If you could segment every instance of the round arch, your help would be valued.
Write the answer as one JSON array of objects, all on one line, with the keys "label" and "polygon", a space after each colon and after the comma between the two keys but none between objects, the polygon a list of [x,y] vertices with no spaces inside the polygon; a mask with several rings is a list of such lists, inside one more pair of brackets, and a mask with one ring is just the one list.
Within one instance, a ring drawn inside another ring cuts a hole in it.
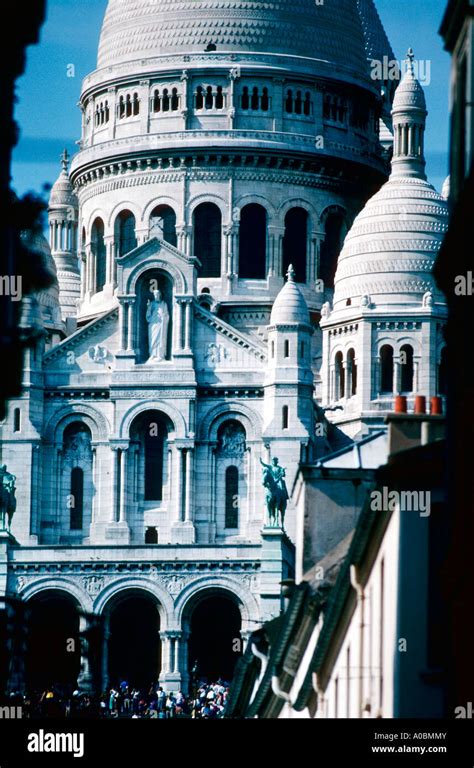
[{"label": "round arch", "polygon": [[267,225],[271,225],[275,223],[276,215],[276,208],[264,195],[246,193],[240,196],[238,199],[234,201],[233,210],[233,217],[234,219],[234,214],[237,210],[241,212],[243,208],[250,204],[257,204],[263,207],[267,213]]},{"label": "round arch", "polygon": [[329,216],[336,214],[341,215],[344,219],[348,231],[349,227],[348,212],[345,207],[338,203],[334,203],[327,206],[320,212],[319,217],[319,223],[323,228]]},{"label": "round arch", "polygon": [[46,597],[47,593],[51,593],[63,595],[74,600],[78,609],[84,612],[91,613],[93,609],[91,597],[86,590],[78,586],[76,582],[62,577],[51,579],[49,576],[44,578],[40,578],[32,582],[19,591],[20,596],[26,603],[39,596]]},{"label": "round arch", "polygon": [[246,431],[248,441],[253,441],[258,440],[261,433],[262,423],[260,415],[246,406],[240,403],[231,401],[217,406],[207,413],[198,425],[197,430],[200,440],[204,441],[217,439],[217,432],[222,423],[230,418],[234,419],[240,422]]},{"label": "round arch", "polygon": [[171,207],[174,211],[178,222],[180,213],[182,219],[182,207],[180,202],[171,196],[161,195],[160,196],[153,198],[145,207],[142,215],[141,224],[148,225],[151,214],[155,208],[163,205]]},{"label": "round arch", "polygon": [[63,434],[65,428],[70,424],[81,419],[88,426],[91,432],[93,442],[107,441],[110,434],[110,424],[104,415],[87,404],[81,404],[77,403],[66,406],[53,414],[47,423],[44,433],[45,442],[52,444],[63,441],[58,436]]},{"label": "round arch", "polygon": [[100,615],[104,615],[119,603],[116,602],[129,596],[142,592],[153,598],[156,602],[161,624],[161,630],[165,630],[169,625],[172,620],[173,610],[173,600],[170,594],[156,582],[149,579],[137,577],[126,577],[116,579],[107,585],[99,594],[94,601],[93,608],[94,613]]},{"label": "round arch", "polygon": [[130,407],[124,415],[118,428],[118,439],[128,439],[130,432],[130,428],[132,424],[138,416],[149,411],[157,411],[162,413],[168,417],[172,423],[174,427],[175,438],[184,440],[187,436],[187,429],[185,420],[181,412],[167,401],[151,400],[150,401],[142,402]]},{"label": "round arch", "polygon": [[240,610],[242,621],[242,632],[250,628],[254,629],[256,624],[260,621],[259,607],[256,599],[249,589],[230,577],[222,576],[204,576],[191,582],[180,592],[175,605],[175,619],[178,626],[182,626],[183,622],[189,618],[196,605],[212,594],[220,593],[228,597],[236,603]]},{"label": "round arch", "polygon": [[278,210],[279,224],[283,227],[285,223],[285,217],[290,210],[294,208],[302,208],[308,213],[309,219],[309,228],[311,232],[314,228],[314,224],[319,221],[319,216],[313,204],[307,200],[300,198],[291,198],[286,200],[279,206]]},{"label": "round arch", "polygon": [[197,207],[203,203],[213,203],[220,209],[223,223],[229,219],[228,213],[229,213],[227,204],[223,201],[221,197],[212,193],[201,193],[196,195],[188,200],[185,211],[186,213],[186,224],[191,225],[192,223],[194,212]]},{"label": "round arch", "polygon": [[128,276],[125,289],[125,293],[132,295],[136,295],[137,288],[137,284],[140,279],[146,272],[150,272],[156,270],[161,270],[166,273],[171,278],[174,285],[174,293],[183,294],[188,291],[188,286],[187,281],[183,273],[174,265],[166,261],[155,258],[138,265]]},{"label": "round arch", "polygon": [[122,201],[114,206],[109,215],[106,225],[109,232],[111,235],[114,231],[114,225],[117,218],[123,211],[128,211],[134,215],[135,219],[135,223],[141,221],[141,218],[139,210],[136,204],[131,201]]},{"label": "round arch", "polygon": [[86,231],[87,244],[91,243],[92,228],[95,221],[99,218],[104,222],[105,236],[107,235],[107,217],[104,211],[100,208],[95,208],[87,218],[83,219],[82,223],[83,227]]}]

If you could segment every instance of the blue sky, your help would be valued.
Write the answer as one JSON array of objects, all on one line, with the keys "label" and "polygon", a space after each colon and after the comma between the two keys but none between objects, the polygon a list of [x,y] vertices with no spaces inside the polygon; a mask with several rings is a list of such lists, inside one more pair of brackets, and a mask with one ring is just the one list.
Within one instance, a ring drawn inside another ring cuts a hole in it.
[{"label": "blue sky", "polygon": [[[107,0],[47,0],[47,19],[42,29],[39,45],[28,48],[26,74],[18,81],[16,119],[20,127],[20,141],[14,153],[13,172],[13,186],[19,194],[32,190],[39,192],[45,183],[53,184],[59,172],[59,156],[66,145],[71,154],[76,151],[76,143],[80,135],[80,113],[77,106],[83,77],[95,68],[98,39]],[[447,172],[447,153],[449,129],[449,56],[444,52],[442,40],[437,33],[448,0],[376,0],[377,7],[397,58],[403,59],[409,46],[413,47],[417,58],[431,62],[431,83],[425,88],[429,112],[426,146],[428,173],[431,182],[440,190]],[[74,68],[74,77],[68,77],[71,64]]]}]

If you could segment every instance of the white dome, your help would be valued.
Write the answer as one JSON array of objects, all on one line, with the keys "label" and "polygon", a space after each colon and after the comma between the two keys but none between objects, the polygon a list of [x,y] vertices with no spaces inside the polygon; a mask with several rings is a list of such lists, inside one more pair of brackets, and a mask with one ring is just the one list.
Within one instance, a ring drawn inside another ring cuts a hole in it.
[{"label": "white dome", "polygon": [[[426,111],[426,101],[424,92],[422,86],[415,76],[413,63],[410,57],[407,69],[399,85],[396,90],[393,105],[393,113],[408,110],[412,111],[415,110]],[[409,52],[409,57],[413,56],[412,52]]]},{"label": "white dome", "polygon": [[98,58],[98,69],[137,60],[147,59],[170,53],[203,53],[209,43],[213,43],[218,51],[243,52],[258,52],[299,56],[325,60],[367,74],[365,43],[356,0],[338,0],[336,14],[331,3],[317,6],[314,0],[300,0],[295,5],[284,0],[268,2],[254,0],[109,0],[101,33]]},{"label": "white dome", "polygon": [[421,304],[423,295],[431,290],[434,297],[443,300],[437,290],[432,272],[435,260],[448,227],[448,208],[445,200],[428,181],[417,178],[396,178],[392,177],[370,201],[356,219],[346,238],[343,249],[339,257],[335,280],[334,309],[343,309],[350,298],[352,307],[359,304],[362,297],[369,296],[373,305]]},{"label": "white dome", "polygon": [[69,178],[67,171],[63,169],[53,186],[50,193],[49,206],[52,207],[66,205],[78,208],[78,201]]},{"label": "white dome", "polygon": [[310,325],[310,319],[308,307],[302,293],[294,281],[294,269],[290,266],[288,273],[288,279],[284,286],[279,293],[273,305],[270,321],[270,325],[295,324]]}]

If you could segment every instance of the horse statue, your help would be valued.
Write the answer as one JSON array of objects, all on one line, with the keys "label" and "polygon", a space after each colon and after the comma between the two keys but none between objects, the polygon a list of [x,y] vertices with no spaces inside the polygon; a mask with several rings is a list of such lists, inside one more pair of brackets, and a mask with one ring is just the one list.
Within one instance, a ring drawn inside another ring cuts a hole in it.
[{"label": "horse statue", "polygon": [[0,466],[0,530],[6,530],[10,531],[12,519],[16,508],[15,485],[16,477],[7,471],[6,465]]},{"label": "horse statue", "polygon": [[284,529],[284,521],[287,504],[289,497],[285,481],[286,470],[280,466],[278,458],[274,457],[271,465],[266,464],[260,459],[263,471],[262,483],[266,490],[266,503],[269,527],[281,528]]}]

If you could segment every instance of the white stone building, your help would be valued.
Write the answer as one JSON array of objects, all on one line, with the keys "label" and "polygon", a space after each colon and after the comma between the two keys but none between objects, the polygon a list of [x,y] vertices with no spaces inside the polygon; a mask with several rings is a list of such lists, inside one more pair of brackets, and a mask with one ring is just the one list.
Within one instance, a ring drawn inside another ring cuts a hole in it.
[{"label": "white stone building", "polygon": [[[420,394],[435,394],[433,366],[439,349],[437,325],[445,315],[426,275],[418,280],[413,302],[409,289],[383,289],[381,300],[345,267],[346,249],[340,259],[334,309],[330,314],[337,260],[346,233],[366,201],[387,178],[393,85],[371,78],[369,60],[394,57],[372,0],[338,0],[337,9],[305,0],[297,4],[172,0],[109,0],[101,34],[97,69],[84,80],[80,103],[83,119],[80,148],[68,170],[67,157],[49,200],[50,247],[59,285],[40,299],[49,310],[47,333],[27,358],[23,396],[12,402],[2,429],[2,460],[17,479],[17,507],[11,531],[19,545],[2,538],[6,563],[0,588],[30,604],[35,616],[60,615],[58,638],[88,628],[95,614],[103,618],[102,680],[157,678],[170,689],[189,685],[189,660],[197,656],[203,673],[229,675],[232,667],[231,639],[281,612],[281,581],[292,574],[295,519],[290,502],[284,532],[266,527],[260,459],[280,458],[290,489],[301,461],[314,456],[318,402],[337,406],[333,368],[343,332],[354,352],[361,377],[340,421],[352,437],[392,408],[393,391],[372,407],[376,357],[388,339],[414,345]],[[437,225],[421,227],[431,242],[443,230],[445,203],[422,179],[423,104],[405,120],[400,98],[396,124],[409,135],[408,159],[396,134],[395,154],[404,153],[403,168],[416,167],[409,180],[388,182],[402,194],[413,189],[412,206],[431,204]],[[150,360],[147,312],[153,289],[159,289],[169,318],[163,357]],[[42,677],[60,668],[64,682],[75,677],[78,661],[58,660],[62,646],[50,638],[57,660],[43,655]],[[414,272],[429,272],[433,251],[424,239]],[[46,644],[39,621],[32,621],[38,648]],[[92,674],[84,658],[80,679],[84,685]],[[319,320],[323,305],[325,342],[324,355]],[[395,267],[383,258],[379,270],[392,273]],[[132,633],[137,624],[144,644]],[[385,294],[399,295],[393,306]]]}]

